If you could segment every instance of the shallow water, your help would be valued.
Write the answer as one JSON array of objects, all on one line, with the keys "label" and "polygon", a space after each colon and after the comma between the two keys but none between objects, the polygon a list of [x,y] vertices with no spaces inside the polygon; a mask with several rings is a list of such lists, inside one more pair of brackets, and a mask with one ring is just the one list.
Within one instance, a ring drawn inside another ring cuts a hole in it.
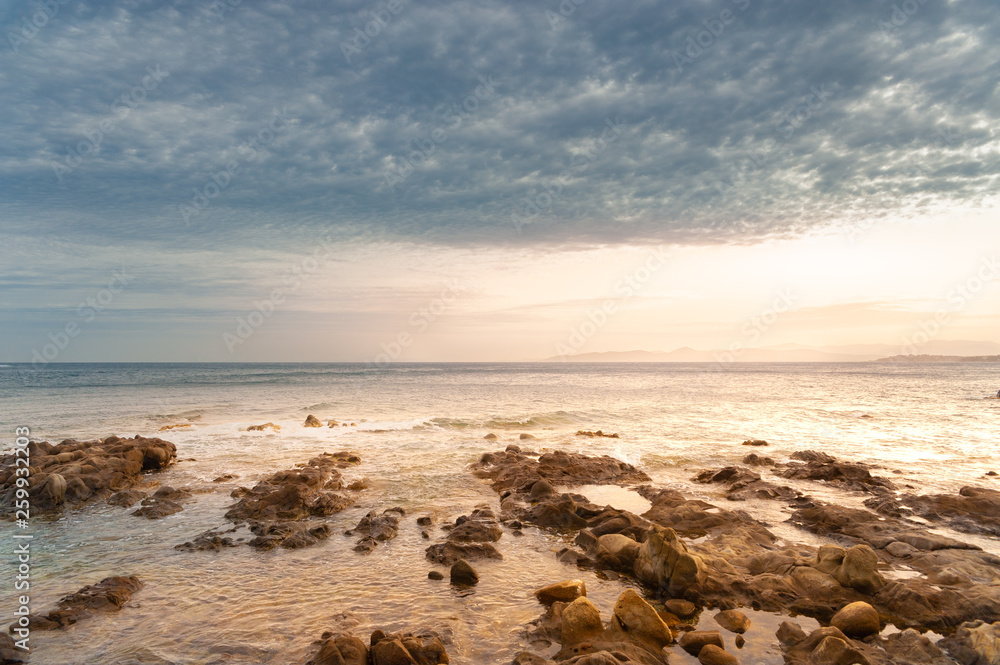
[{"label": "shallow water", "polygon": [[[615,456],[641,466],[658,484],[732,508],[715,487],[690,482],[697,471],[737,463],[751,450],[784,461],[793,451],[810,448],[883,467],[876,472],[922,492],[956,491],[965,484],[994,485],[982,474],[1000,467],[995,437],[1000,428],[1000,401],[981,399],[996,389],[996,366],[972,364],[922,365],[741,365],[711,373],[702,365],[525,365],[403,365],[377,370],[358,365],[67,365],[25,375],[22,367],[0,368],[0,431],[9,446],[16,426],[30,426],[34,438],[52,441],[138,434],[159,436],[177,444],[180,463],[156,477],[162,484],[199,490],[181,513],[154,522],[130,516],[124,509],[95,505],[50,522],[33,519],[33,610],[47,609],[65,594],[112,574],[136,574],[147,583],[123,612],[91,619],[62,632],[32,634],[33,662],[51,664],[127,662],[158,657],[174,663],[304,663],[324,629],[347,628],[364,637],[371,629],[434,629],[450,637],[449,652],[456,663],[504,663],[526,646],[523,627],[542,612],[532,590],[562,579],[582,577],[605,618],[624,585],[556,562],[554,553],[566,545],[558,536],[528,528],[520,538],[507,531],[498,544],[504,561],[476,563],[482,582],[465,592],[431,580],[416,516],[433,515],[432,543],[444,538],[439,526],[485,502],[498,509],[496,493],[466,470],[482,453],[514,443],[538,450],[561,449]],[[345,471],[346,480],[369,477],[371,488],[356,494],[357,505],[331,518],[335,536],[315,547],[296,551],[257,552],[243,547],[215,553],[173,551],[173,546],[222,525],[231,489],[324,452],[358,452],[363,464]],[[355,540],[341,535],[371,509],[406,508],[399,537],[365,557],[352,551]],[[789,512],[780,502],[743,502],[737,505],[766,521],[786,541],[818,544],[821,540],[785,523]],[[630,509],[642,507],[627,489],[575,488],[598,503]],[[769,618],[754,623],[769,640],[748,641],[754,663],[779,663]],[[865,496],[845,494],[820,483],[801,482],[796,486],[815,497],[859,507]],[[301,426],[307,414],[357,423],[354,427],[308,429]],[[941,531],[1000,553],[996,540]],[[620,433],[622,439],[576,437],[579,428]],[[280,432],[246,432],[247,425],[272,421],[283,426]],[[0,587],[0,608],[13,608],[13,588]],[[763,449],[740,446],[744,438],[765,438],[771,445]],[[10,544],[14,525],[1,522],[0,537]],[[231,484],[210,482],[225,472],[241,476]],[[12,580],[13,555],[0,561]],[[180,423],[192,426],[158,433],[161,426]],[[539,440],[520,441],[522,431]],[[500,440],[482,440],[492,430]]]}]

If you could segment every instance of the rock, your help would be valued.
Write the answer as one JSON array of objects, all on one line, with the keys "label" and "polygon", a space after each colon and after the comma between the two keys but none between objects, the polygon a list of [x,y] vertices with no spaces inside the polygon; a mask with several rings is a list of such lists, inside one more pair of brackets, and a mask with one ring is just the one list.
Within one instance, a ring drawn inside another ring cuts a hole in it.
[{"label": "rock", "polygon": [[856,545],[848,549],[839,567],[830,574],[842,585],[868,594],[875,593],[885,585],[886,581],[877,569],[878,563],[878,557],[868,545]]},{"label": "rock", "polygon": [[219,483],[232,481],[237,479],[240,477],[237,475],[227,473],[212,480],[213,483]]},{"label": "rock", "polygon": [[496,453],[485,453],[472,468],[477,476],[490,479],[497,493],[509,490],[526,493],[537,480],[545,479],[553,485],[569,485],[649,482],[649,477],[631,465],[608,456],[588,456],[560,451],[545,453],[536,458],[519,451],[505,451]]},{"label": "rock", "polygon": [[668,611],[682,619],[690,618],[697,612],[698,608],[694,603],[681,599],[668,599],[664,604]]},{"label": "rock", "polygon": [[307,416],[307,417],[304,423],[304,427],[309,427],[316,428],[323,427],[322,422],[317,418],[311,414]]},{"label": "rock", "polygon": [[503,559],[501,553],[490,543],[457,543],[448,541],[430,546],[426,551],[426,557],[433,562],[443,565],[451,565],[460,559],[472,560],[489,559]]},{"label": "rock", "polygon": [[445,664],[449,662],[447,654],[439,637],[431,635],[387,634],[380,630],[375,630],[371,638],[370,659],[371,665],[434,665]]},{"label": "rock", "polygon": [[471,586],[477,584],[479,580],[479,576],[477,572],[465,559],[460,559],[451,566],[450,573],[450,580],[452,585]]},{"label": "rock", "polygon": [[619,597],[614,607],[613,614],[613,621],[617,621],[619,626],[630,638],[651,644],[656,652],[668,645],[673,643],[673,636],[669,628],[656,611],[632,589],[626,589]]},{"label": "rock", "polygon": [[771,457],[761,456],[755,453],[749,453],[743,458],[742,463],[747,465],[756,466],[774,466],[775,462]]},{"label": "rock", "polygon": [[[144,584],[136,577],[119,577],[106,578],[97,584],[84,587],[75,593],[64,597],[59,601],[56,609],[40,615],[29,615],[28,619],[30,630],[50,630],[62,628],[75,623],[96,612],[106,612],[119,611]],[[17,625],[16,621],[11,627],[11,633]]]},{"label": "rock", "polygon": [[[281,426],[272,422],[268,422],[263,424],[257,425],[252,425],[247,427],[247,431],[263,431],[267,429],[270,429],[276,432],[281,430]],[[311,426],[316,426],[314,425],[308,425]]]},{"label": "rock", "polygon": [[237,547],[240,543],[230,537],[223,536],[221,531],[213,530],[209,530],[199,535],[191,541],[176,545],[174,549],[184,551],[218,551],[224,548]]},{"label": "rock", "polygon": [[191,496],[191,492],[185,489],[177,490],[167,485],[158,489],[153,495],[143,499],[141,503],[141,507],[130,515],[152,519],[157,519],[174,514],[184,509],[180,502],[185,500]]},{"label": "rock", "polygon": [[707,644],[701,650],[698,655],[699,662],[703,665],[739,665],[739,660],[734,656],[730,654],[723,649],[713,644]]},{"label": "rock", "polygon": [[622,572],[632,573],[641,546],[633,539],[617,533],[612,533],[598,537],[596,559],[603,567]]},{"label": "rock", "polygon": [[483,438],[486,440],[495,440],[498,438],[496,434],[492,433],[487,433]]},{"label": "rock", "polygon": [[679,640],[677,645],[693,656],[697,656],[706,645],[714,645],[723,650],[724,646],[721,633],[718,631],[702,631],[697,630],[684,633]]},{"label": "rock", "polygon": [[420,526],[430,526],[433,522],[432,517],[428,516],[424,516],[417,518],[416,522]]},{"label": "rock", "polygon": [[539,500],[551,496],[556,493],[554,487],[548,481],[544,480],[539,480],[532,485],[529,495],[532,500]]},{"label": "rock", "polygon": [[369,651],[367,646],[358,638],[346,635],[326,638],[320,644],[319,652],[311,659],[305,665],[368,665]]},{"label": "rock", "polygon": [[129,508],[148,496],[147,493],[140,490],[131,489],[118,492],[110,496],[106,502],[108,505],[117,506],[125,508]]},{"label": "rock", "polygon": [[229,520],[298,520],[313,516],[325,516],[336,513],[353,504],[353,500],[334,492],[342,487],[342,477],[337,469],[359,463],[360,459],[350,453],[341,452],[334,454],[325,453],[309,460],[304,467],[280,471],[259,482],[253,489],[248,491],[225,515]]},{"label": "rock", "polygon": [[399,513],[392,509],[387,509],[380,514],[375,511],[370,511],[352,531],[363,536],[356,545],[355,550],[364,553],[369,553],[376,547],[377,543],[389,541],[398,535]]},{"label": "rock", "polygon": [[432,580],[443,580],[444,576],[441,572],[437,571],[430,571],[428,574],[428,578]]},{"label": "rock", "polygon": [[[113,436],[102,440],[82,442],[69,439],[55,446],[46,442],[31,442],[28,447],[32,466],[31,481],[28,491],[32,514],[48,514],[74,508],[94,500],[107,498],[111,494],[146,484],[145,472],[162,470],[176,460],[176,448],[172,443],[156,438],[135,437],[128,440]],[[11,514],[16,500],[18,474],[15,468],[14,455],[0,456],[0,507]]]},{"label": "rock", "polygon": [[640,547],[634,566],[634,573],[639,580],[660,591],[665,591],[670,597],[682,597],[685,591],[703,581],[705,574],[701,558],[688,552],[673,529],[655,526],[650,528],[646,540]]},{"label": "rock", "polygon": [[171,424],[160,427],[158,431],[167,431],[179,428],[188,428],[192,426],[191,423],[181,423],[179,424]]},{"label": "rock", "polygon": [[369,488],[369,482],[368,478],[364,478],[359,480],[354,481],[347,485],[346,489],[349,491],[362,491]]},{"label": "rock", "polygon": [[943,648],[957,661],[962,665],[1000,665],[1000,622],[989,624],[982,621],[964,623],[951,635],[940,641],[938,645]]},{"label": "rock", "polygon": [[539,602],[545,605],[551,605],[556,602],[562,602],[569,603],[579,598],[587,595],[586,588],[584,581],[580,579],[575,579],[556,583],[537,590],[535,595]]},{"label": "rock", "polygon": [[520,440],[533,440],[537,438],[537,437],[527,433],[522,433],[518,436]]},{"label": "rock", "polygon": [[862,601],[857,601],[847,605],[835,614],[831,621],[831,625],[839,629],[849,637],[859,639],[872,635],[878,634],[881,630],[879,614],[870,604]]},{"label": "rock", "polygon": [[553,661],[551,661],[531,652],[523,651],[516,654],[510,665],[551,665]]},{"label": "rock", "polygon": [[560,642],[565,647],[574,645],[601,634],[605,631],[598,609],[585,597],[581,596],[567,605],[562,609],[561,620],[562,624]]},{"label": "rock", "polygon": [[754,446],[758,447],[763,446],[767,446],[770,444],[766,440],[758,439],[751,439],[743,441],[742,445],[747,446]]},{"label": "rock", "polygon": [[793,646],[805,640],[807,636],[798,624],[792,622],[784,621],[780,625],[776,635],[780,643],[785,646]]},{"label": "rock", "polygon": [[585,430],[581,430],[576,432],[576,436],[584,436],[593,438],[595,437],[614,438],[618,439],[621,436],[617,433],[605,433],[601,430],[593,431]]},{"label": "rock", "polygon": [[487,507],[477,508],[471,515],[459,517],[450,530],[447,539],[453,542],[496,542],[502,537],[503,531],[492,510]]},{"label": "rock", "polygon": [[776,474],[785,478],[829,482],[848,490],[869,492],[895,489],[895,485],[886,478],[871,475],[868,467],[864,464],[838,461],[827,454],[815,451],[799,451],[791,455],[791,459],[804,460],[806,464],[789,463],[781,470],[775,470]]},{"label": "rock", "polygon": [[792,452],[790,456],[791,459],[807,462],[832,463],[836,461],[836,458],[828,454],[822,452],[810,450]]},{"label": "rock", "polygon": [[749,628],[751,624],[750,620],[743,613],[736,610],[726,610],[717,614],[713,619],[726,630],[734,633],[741,634],[745,633]]},{"label": "rock", "polygon": [[19,649],[11,636],[5,633],[0,633],[0,664],[6,665],[11,664],[28,662],[28,652]]},{"label": "rock", "polygon": [[904,495],[899,499],[919,516],[931,521],[942,522],[959,531],[992,536],[1000,536],[1000,491],[992,489],[968,486],[961,488],[958,495],[943,495],[915,496],[911,494]]}]

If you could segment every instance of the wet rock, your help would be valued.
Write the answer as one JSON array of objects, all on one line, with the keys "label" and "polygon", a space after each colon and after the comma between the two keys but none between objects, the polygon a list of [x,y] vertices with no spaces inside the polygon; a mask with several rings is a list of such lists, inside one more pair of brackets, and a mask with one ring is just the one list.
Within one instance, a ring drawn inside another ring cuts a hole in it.
[{"label": "wet rock", "polygon": [[[872,665],[862,650],[837,628],[830,627],[819,629],[795,642],[784,642],[786,663],[793,665]],[[791,635],[786,636],[791,640]]]},{"label": "wet rock", "polygon": [[369,482],[370,482],[368,478],[363,478],[358,480],[354,481],[347,485],[346,489],[350,491],[361,491],[365,490],[369,488]]},{"label": "wet rock", "polygon": [[304,423],[304,427],[309,427],[316,428],[323,427],[323,423],[317,418],[311,414],[307,416],[307,417]]},{"label": "wet rock", "polygon": [[453,542],[497,542],[502,536],[503,532],[494,512],[487,506],[476,508],[470,515],[459,517],[449,531],[447,539]]},{"label": "wet rock", "polygon": [[617,533],[610,533],[599,537],[597,541],[596,560],[602,567],[618,571],[631,573],[633,569],[640,550],[640,544],[633,539]]},{"label": "wet rock", "polygon": [[637,578],[653,588],[665,592],[672,597],[682,597],[688,588],[700,583],[705,577],[704,566],[701,558],[688,552],[686,546],[681,542],[673,529],[654,526],[650,528],[647,538],[640,548],[634,566],[634,571]]},{"label": "wet rock", "polygon": [[473,467],[475,474],[491,480],[493,487],[498,493],[508,490],[526,494],[536,481],[544,479],[554,485],[617,484],[648,482],[650,477],[631,465],[608,456],[595,457],[557,451],[543,454],[536,459],[518,451],[506,451],[495,453],[485,453]]},{"label": "wet rock", "polygon": [[706,631],[696,630],[683,633],[679,640],[677,645],[693,656],[697,656],[706,645],[714,645],[723,650],[724,645],[720,631]]},{"label": "wet rock", "polygon": [[483,438],[486,440],[495,440],[498,438],[496,434],[492,433],[487,433]]},{"label": "wet rock", "polygon": [[370,652],[370,659],[371,665],[430,665],[447,664],[449,660],[441,639],[437,635],[385,634],[380,631],[376,631],[372,634]]},{"label": "wet rock", "polygon": [[715,622],[727,631],[739,634],[745,633],[749,628],[751,624],[750,620],[741,612],[737,610],[724,610],[714,617]]},{"label": "wet rock", "polygon": [[[32,472],[32,482],[28,490],[32,513],[46,514],[74,508],[93,500],[104,499],[112,494],[145,484],[144,473],[164,469],[176,460],[175,444],[156,438],[135,437],[129,440],[113,436],[102,440],[81,442],[70,439],[56,445],[45,442],[33,442],[28,445]],[[12,512],[18,490],[15,455],[0,456],[0,506],[7,512]]]},{"label": "wet rock", "polygon": [[358,542],[354,549],[363,553],[370,553],[378,543],[388,541],[396,537],[398,533],[399,517],[399,512],[392,509],[387,509],[380,514],[376,511],[370,511],[352,531],[352,535],[359,534],[363,536]]},{"label": "wet rock", "polygon": [[[84,587],[75,593],[64,597],[59,601],[56,609],[43,614],[28,615],[30,630],[54,630],[73,624],[95,613],[119,611],[144,584],[136,577],[119,577],[106,578],[97,584]],[[17,624],[11,626],[12,631]]]},{"label": "wet rock", "polygon": [[952,657],[962,665],[997,665],[1000,661],[1000,622],[989,624],[982,621],[976,621],[962,624],[953,635],[947,637],[939,642],[939,646],[943,647]]},{"label": "wet rock", "polygon": [[537,501],[554,495],[556,492],[552,484],[545,480],[539,480],[532,485],[529,494],[531,500]]},{"label": "wet rock", "polygon": [[693,603],[682,599],[668,599],[664,604],[668,611],[682,619],[691,618],[698,610],[697,606]]},{"label": "wet rock", "polygon": [[787,486],[778,486],[766,481],[762,480],[760,475],[744,467],[732,466],[716,471],[708,470],[699,474],[694,478],[695,482],[724,484],[727,499],[732,500],[765,499],[784,499],[788,500],[798,498],[802,493]]},{"label": "wet rock", "polygon": [[143,517],[150,519],[157,519],[174,514],[183,510],[181,502],[191,497],[191,491],[184,489],[178,490],[168,486],[160,488],[150,496],[142,500],[140,508],[132,513],[131,516]]},{"label": "wet rock", "polygon": [[959,495],[940,495],[918,496],[908,494],[901,497],[899,502],[910,508],[914,513],[927,520],[944,523],[957,530],[969,533],[1000,536],[1000,491],[992,489],[967,486],[960,489]]},{"label": "wet rock", "polygon": [[416,519],[418,526],[429,526],[434,522],[430,516],[423,516]]},{"label": "wet rock", "polygon": [[759,455],[755,453],[749,453],[743,458],[742,463],[746,465],[755,466],[774,466],[775,462],[772,458]]},{"label": "wet rock", "polygon": [[562,609],[561,620],[561,633],[560,642],[565,646],[573,645],[601,634],[605,631],[598,609],[585,597],[579,597]]},{"label": "wet rock", "polygon": [[118,492],[108,497],[106,502],[108,505],[117,506],[125,508],[129,508],[148,496],[146,492],[140,490],[131,489]]},{"label": "wet rock", "polygon": [[237,475],[227,473],[212,480],[213,483],[219,483],[232,481],[237,479],[240,477]]},{"label": "wet rock", "polygon": [[734,656],[730,654],[723,649],[713,644],[708,644],[698,653],[698,658],[700,665],[739,665],[739,660]]},{"label": "wet rock", "polygon": [[527,651],[523,651],[516,654],[510,665],[551,665],[553,661],[544,658],[536,654]]},{"label": "wet rock", "polygon": [[0,664],[4,665],[28,662],[28,652],[18,648],[13,638],[9,635],[5,633],[0,633]]},{"label": "wet rock", "polygon": [[[614,607],[612,624],[609,628],[609,633],[613,632],[611,628],[618,628],[626,634],[622,636],[622,640],[629,639],[644,642],[653,647],[653,651],[658,651],[668,645],[673,643],[673,636],[669,628],[656,611],[632,589],[627,589],[619,597]],[[613,634],[604,636],[607,641],[615,641]]]},{"label": "wet rock", "polygon": [[576,436],[583,436],[593,438],[613,438],[617,439],[621,436],[617,433],[606,433],[601,430],[594,431],[586,430],[580,430],[576,432]]},{"label": "wet rock", "polygon": [[257,537],[249,541],[248,545],[261,550],[270,550],[280,546],[286,549],[299,549],[315,545],[324,540],[328,539],[332,533],[331,527],[325,523],[293,522],[251,522],[250,529]]},{"label": "wet rock", "polygon": [[309,660],[305,665],[368,665],[369,653],[367,645],[358,638],[346,635],[325,638],[321,641],[318,653]]},{"label": "wet rock", "polygon": [[247,427],[247,431],[263,431],[269,429],[276,432],[281,430],[281,426],[271,422],[267,422],[267,423],[256,425],[252,425]]},{"label": "wet rock", "polygon": [[338,470],[360,461],[355,455],[344,452],[333,454],[323,454],[309,460],[303,467],[281,471],[261,481],[244,495],[226,514],[226,518],[232,520],[297,520],[312,516],[325,516],[336,513],[353,504],[353,500],[336,493],[342,486],[342,477]]},{"label": "wet rock", "polygon": [[224,536],[222,531],[214,530],[208,530],[195,538],[182,544],[176,545],[174,549],[184,551],[217,551],[225,548],[236,547],[241,544],[229,536]]},{"label": "wet rock", "polygon": [[443,565],[451,565],[460,559],[465,559],[471,561],[485,559],[503,559],[502,554],[490,543],[457,543],[449,541],[427,547],[426,556],[430,561]]},{"label": "wet rock", "polygon": [[450,580],[452,585],[469,586],[478,584],[479,578],[478,572],[464,559],[460,559],[451,566],[450,573]]},{"label": "wet rock", "polygon": [[792,459],[804,461],[805,465],[792,462],[774,471],[777,475],[789,479],[820,481],[831,483],[848,490],[869,492],[895,489],[895,485],[886,478],[871,475],[869,468],[866,464],[839,461],[827,454],[815,451],[799,451],[791,455]]},{"label": "wet rock", "polygon": [[580,597],[586,596],[586,586],[583,580],[577,579],[560,582],[536,590],[535,595],[539,602],[545,605],[551,605],[556,602],[561,602],[570,603]]},{"label": "wet rock", "polygon": [[831,625],[839,629],[850,638],[860,639],[877,634],[881,631],[880,619],[877,611],[868,603],[860,601],[849,604],[836,613],[831,620]]},{"label": "wet rock", "polygon": [[527,433],[522,433],[518,436],[520,440],[534,440],[538,438],[536,436]]},{"label": "wet rock", "polygon": [[753,446],[757,447],[768,446],[769,444],[766,440],[758,439],[749,439],[742,442],[742,445],[747,446]]},{"label": "wet rock", "polygon": [[444,576],[441,572],[437,571],[430,571],[428,574],[428,578],[432,580],[443,580]]},{"label": "wet rock", "polygon": [[158,431],[167,431],[180,428],[188,428],[192,426],[192,423],[181,423],[177,424],[171,424],[165,425],[160,427]]}]

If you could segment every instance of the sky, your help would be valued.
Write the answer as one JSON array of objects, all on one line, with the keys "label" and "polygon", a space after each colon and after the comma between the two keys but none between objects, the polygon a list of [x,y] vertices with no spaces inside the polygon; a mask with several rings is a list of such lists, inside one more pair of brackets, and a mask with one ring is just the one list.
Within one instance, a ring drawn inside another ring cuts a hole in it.
[{"label": "sky", "polygon": [[609,0],[273,2],[237,0],[90,2],[86,0],[2,1],[0,7],[0,361],[68,362],[87,361],[515,361],[592,351],[722,349],[730,346],[884,344],[919,349],[925,339],[1000,341],[1000,227],[997,207],[1000,167],[1000,15],[993,0],[844,1],[700,0],[613,2]]}]

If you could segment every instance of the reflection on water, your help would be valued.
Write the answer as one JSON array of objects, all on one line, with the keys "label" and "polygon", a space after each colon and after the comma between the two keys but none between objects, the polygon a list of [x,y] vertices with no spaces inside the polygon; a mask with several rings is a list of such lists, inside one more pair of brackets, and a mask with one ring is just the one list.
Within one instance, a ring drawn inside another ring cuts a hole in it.
[{"label": "reflection on water", "polygon": [[[33,520],[33,610],[51,608],[60,596],[112,574],[137,575],[147,583],[123,612],[90,619],[65,631],[32,634],[36,662],[51,665],[128,662],[221,663],[303,663],[325,629],[349,629],[364,638],[371,629],[434,629],[447,638],[454,663],[504,663],[527,645],[521,631],[543,611],[532,595],[536,587],[581,576],[606,620],[624,584],[560,564],[553,555],[568,542],[530,527],[519,537],[507,531],[497,545],[504,561],[477,562],[481,584],[464,592],[426,577],[435,566],[426,560],[416,517],[432,515],[431,544],[445,536],[440,526],[484,502],[499,510],[497,494],[466,470],[483,452],[519,443],[521,431],[538,437],[529,447],[614,455],[641,465],[658,485],[756,515],[787,543],[821,544],[821,539],[787,524],[788,508],[779,501],[726,502],[717,488],[690,481],[699,470],[738,463],[749,450],[739,443],[748,438],[765,438],[771,445],[753,451],[783,462],[795,449],[821,449],[844,459],[877,462],[894,481],[922,492],[955,491],[964,484],[991,484],[982,474],[1000,467],[994,436],[1000,429],[1000,403],[979,399],[992,371],[975,365],[938,367],[764,365],[711,374],[692,366],[402,366],[372,373],[361,366],[266,365],[248,366],[101,366],[58,367],[39,373],[39,385],[23,386],[0,367],[0,432],[30,425],[34,436],[50,440],[131,434],[158,435],[176,443],[181,462],[156,478],[164,484],[198,490],[182,512],[154,522],[132,517],[123,509],[95,505],[52,521]],[[348,481],[367,476],[370,489],[356,493],[356,505],[330,519],[335,535],[314,548],[260,552],[244,547],[217,552],[176,552],[173,546],[222,525],[232,489],[325,452],[354,450],[364,462],[344,472]],[[407,512],[398,537],[365,557],[353,551],[354,539],[340,535],[369,511],[401,505]],[[773,637],[780,617],[748,612],[753,622],[742,662],[780,663]],[[571,488],[596,503],[644,513],[650,503],[630,490],[606,486]],[[820,499],[860,508],[864,498],[819,483],[796,482],[795,487]],[[357,423],[357,427],[303,429],[306,414]],[[579,428],[621,432],[621,440],[575,437]],[[940,531],[997,552],[996,539]],[[273,421],[281,431],[247,432],[246,426]],[[12,607],[12,589],[0,588],[0,606]],[[0,522],[0,539],[10,542],[13,525]],[[231,483],[211,483],[226,472],[240,477]],[[672,662],[696,662],[675,648]],[[160,426],[178,423],[193,425],[160,433]],[[0,565],[11,574],[12,560],[5,556]],[[493,430],[499,440],[482,439]]]}]

